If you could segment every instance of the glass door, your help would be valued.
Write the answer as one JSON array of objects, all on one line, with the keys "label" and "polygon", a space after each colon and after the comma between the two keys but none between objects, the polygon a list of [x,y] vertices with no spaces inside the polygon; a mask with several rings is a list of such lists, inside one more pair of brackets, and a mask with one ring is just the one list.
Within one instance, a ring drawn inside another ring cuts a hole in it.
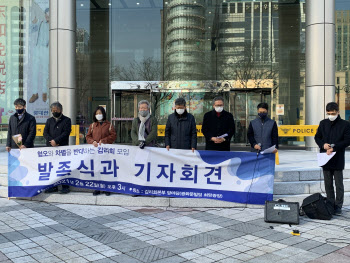
[{"label": "glass door", "polygon": [[230,112],[234,115],[236,132],[235,131],[234,143],[248,143],[247,134],[247,130],[249,126],[250,121],[255,119],[257,115],[257,105],[262,102],[268,103],[270,108],[271,96],[271,90],[254,89],[256,90],[239,90],[231,91],[230,96]]},{"label": "glass door", "polygon": [[114,91],[113,97],[114,103],[113,116],[112,120],[117,133],[117,138],[116,142],[124,144],[131,144],[132,140],[131,139],[131,134],[132,122],[134,118],[138,116],[138,102],[142,100],[146,100],[150,101],[150,95],[149,91],[142,92],[132,91]]}]

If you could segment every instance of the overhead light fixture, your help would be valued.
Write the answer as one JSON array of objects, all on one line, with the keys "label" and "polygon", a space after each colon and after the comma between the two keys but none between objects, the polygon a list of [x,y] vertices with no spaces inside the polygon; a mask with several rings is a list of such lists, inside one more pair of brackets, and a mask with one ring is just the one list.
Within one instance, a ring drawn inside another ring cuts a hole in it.
[{"label": "overhead light fixture", "polygon": [[85,5],[83,4],[79,5],[82,7]]},{"label": "overhead light fixture", "polygon": [[111,6],[111,3],[107,4],[110,6]]},{"label": "overhead light fixture", "polygon": [[136,3],[138,5],[141,3]]}]

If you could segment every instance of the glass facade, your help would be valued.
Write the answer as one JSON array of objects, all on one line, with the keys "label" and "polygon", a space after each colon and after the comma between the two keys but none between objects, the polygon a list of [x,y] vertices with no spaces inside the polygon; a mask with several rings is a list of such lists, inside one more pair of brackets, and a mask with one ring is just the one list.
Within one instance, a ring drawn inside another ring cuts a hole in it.
[{"label": "glass facade", "polygon": [[[195,116],[197,124],[201,124],[205,112],[211,110],[211,101],[217,94],[225,98],[225,108],[234,114],[236,122],[236,135],[232,141],[239,143],[246,143],[247,124],[256,116],[256,105],[260,102],[267,102],[270,106],[270,116],[280,124],[305,124],[305,0],[268,0],[262,1],[230,0],[76,0],[77,21],[76,48],[76,88],[77,120],[83,136],[92,120],[92,114],[97,105],[106,105],[108,118],[112,119],[117,131],[119,143],[130,143],[131,120],[137,115],[136,105],[140,99],[152,100],[152,111],[158,118],[159,124],[164,125],[168,116],[173,110],[173,101],[181,95],[188,101],[187,109]],[[1,129],[6,130],[9,116],[13,113],[13,100],[21,95],[27,100],[29,112],[35,115],[38,122],[44,123],[49,114],[48,85],[48,44],[49,0],[2,0],[0,4],[0,117]],[[342,117],[350,120],[349,70],[350,50],[350,2],[346,0],[336,0],[336,99],[340,105]],[[281,138],[281,143],[303,144],[295,138]],[[0,139],[4,137],[4,132],[0,132]],[[277,112],[276,107],[284,110]],[[199,142],[204,142],[202,137]]]}]

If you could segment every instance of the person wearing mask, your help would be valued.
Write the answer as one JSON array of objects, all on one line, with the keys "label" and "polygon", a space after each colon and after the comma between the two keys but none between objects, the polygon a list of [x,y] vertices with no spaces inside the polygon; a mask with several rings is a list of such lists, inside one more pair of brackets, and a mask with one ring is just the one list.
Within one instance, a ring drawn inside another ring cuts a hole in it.
[{"label": "person wearing mask", "polygon": [[260,152],[271,147],[275,145],[276,149],[272,152],[276,154],[278,147],[278,128],[276,122],[268,117],[268,103],[260,103],[257,107],[257,112],[258,116],[250,122],[249,127],[247,133],[248,139],[250,143],[252,151]]},{"label": "person wearing mask", "polygon": [[[8,130],[6,147],[6,151],[10,152],[12,148],[17,149],[34,148],[34,140],[36,136],[36,122],[35,117],[26,112],[26,101],[21,98],[17,98],[14,102],[16,113],[10,117],[9,122]],[[12,137],[21,134],[21,145],[16,144]]]},{"label": "person wearing mask", "polygon": [[[45,126],[43,135],[46,141],[46,146],[51,147],[65,146],[69,145],[69,136],[71,132],[71,119],[68,117],[63,115],[63,108],[61,104],[57,101],[50,105],[51,112],[53,116],[47,120]],[[69,185],[62,185],[62,189],[60,193],[62,194],[66,194],[70,192]],[[58,191],[58,187],[56,186],[49,189],[45,190],[45,193],[52,193]]]},{"label": "person wearing mask", "polygon": [[156,145],[157,131],[157,120],[154,116],[150,115],[150,103],[146,100],[141,100],[138,104],[138,117],[134,119],[132,123],[131,134],[132,141],[133,145],[138,146],[142,149],[146,146],[151,146],[151,147]]},{"label": "person wearing mask", "polygon": [[197,146],[197,135],[196,124],[194,116],[187,112],[186,107],[186,102],[184,98],[179,98],[175,100],[175,112],[169,115],[168,118],[165,130],[165,144],[167,151],[171,148],[178,149],[191,149],[193,153]]},{"label": "person wearing mask", "polygon": [[[318,128],[314,139],[320,149],[320,153],[326,153],[329,155],[335,152],[335,155],[322,167],[323,169],[324,181],[327,198],[331,200],[335,203],[335,208],[334,215],[342,215],[342,207],[344,200],[344,193],[343,172],[345,164],[345,150],[350,144],[350,123],[342,119],[339,114],[339,108],[338,104],[334,102],[331,102],[326,105],[327,118],[321,121]],[[334,178],[336,190],[336,197],[335,194],[333,184],[333,178]]]},{"label": "person wearing mask", "polygon": [[[107,121],[106,118],[106,112],[104,108],[100,106],[98,106],[94,112],[93,115],[93,122],[90,126],[88,132],[86,136],[86,140],[88,144],[91,144],[97,147],[102,144],[112,144],[116,139],[116,132],[111,122]],[[95,196],[100,194],[101,192],[99,190],[95,190],[93,193]],[[105,192],[106,195],[109,196],[111,192]]]},{"label": "person wearing mask", "polygon": [[224,110],[224,99],[221,97],[215,97],[212,104],[213,106],[213,110],[206,113],[205,114],[203,119],[202,130],[206,140],[206,150],[223,151],[230,151],[230,143],[231,139],[235,133],[235,126],[234,119],[232,114]]}]

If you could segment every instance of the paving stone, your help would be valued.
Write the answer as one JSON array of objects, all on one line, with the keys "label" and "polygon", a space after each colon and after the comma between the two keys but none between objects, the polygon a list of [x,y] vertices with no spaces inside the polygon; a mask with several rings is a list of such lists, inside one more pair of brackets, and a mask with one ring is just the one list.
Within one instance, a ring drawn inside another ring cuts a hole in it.
[{"label": "paving stone", "polygon": [[260,226],[255,225],[250,223],[238,223],[240,224],[235,224],[232,226],[230,226],[227,228],[242,232],[248,234],[254,233],[260,231],[265,230],[265,228]]},{"label": "paving stone", "polygon": [[115,257],[109,258],[112,260],[119,263],[142,263],[142,261],[136,259],[125,254],[120,255]]},{"label": "paving stone", "polygon": [[178,239],[180,240],[177,240],[169,242],[159,245],[158,246],[168,251],[172,252],[176,254],[180,254],[186,252],[202,247],[202,245],[198,244],[189,243],[182,239]]},{"label": "paving stone", "polygon": [[17,231],[21,234],[28,238],[39,237],[37,236],[42,236],[42,234],[36,230],[34,229],[24,229],[26,230]]},{"label": "paving stone", "polygon": [[218,243],[224,241],[225,239],[212,235],[206,233],[203,233],[199,234],[184,238],[183,240],[190,243],[194,244],[198,244],[202,246],[206,246]]},{"label": "paving stone", "polygon": [[350,257],[348,257],[345,255],[338,253],[333,253],[316,259],[312,261],[309,261],[309,263],[349,263],[350,261]]},{"label": "paving stone", "polygon": [[38,262],[30,256],[23,256],[25,257],[21,257],[12,259],[13,263],[31,263]]},{"label": "paving stone", "polygon": [[[312,240],[308,240],[294,245],[292,246],[295,247],[305,250],[308,250],[318,247],[322,245],[323,245],[325,244],[317,241]],[[280,242],[282,243],[281,240]]]},{"label": "paving stone", "polygon": [[94,263],[110,263],[117,262],[115,261],[110,258],[105,258],[103,259],[102,259],[94,261]]},{"label": "paving stone", "polygon": [[10,242],[9,241],[7,238],[0,234],[0,247],[2,243]]},{"label": "paving stone", "polygon": [[153,262],[154,263],[182,263],[186,261],[186,259],[179,256],[172,256],[170,257],[161,259]]},{"label": "paving stone", "polygon": [[218,261],[218,263],[237,263],[244,262],[240,260],[235,258],[228,258]]},{"label": "paving stone", "polygon": [[97,253],[93,254],[82,256],[86,259],[91,262],[95,262],[94,261],[106,258],[104,255]]},{"label": "paving stone", "polygon": [[215,253],[207,254],[206,257],[216,260],[214,261],[216,261],[229,257],[226,255],[222,254],[218,252],[213,252]]},{"label": "paving stone", "polygon": [[12,232],[4,233],[2,235],[7,239],[10,241],[15,241],[19,240],[26,239],[26,237],[20,233],[19,232],[15,232],[16,231]]},{"label": "paving stone", "polygon": [[[248,261],[250,263],[263,263],[280,262],[283,258],[283,257],[273,254],[266,254],[254,258]],[[295,262],[297,262],[296,260]]]},{"label": "paving stone", "polygon": [[298,248],[292,247],[288,247],[281,249],[274,252],[272,253],[279,256],[280,256],[284,258],[288,257],[292,257],[298,254],[306,253],[304,252],[306,251]]},{"label": "paving stone", "polygon": [[298,236],[291,236],[291,237],[281,240],[278,242],[289,246],[291,246],[297,244],[303,243],[304,242],[308,240],[308,239]]},{"label": "paving stone", "polygon": [[289,234],[281,233],[280,232],[272,235],[269,235],[265,237],[264,238],[271,241],[278,241],[289,238],[290,236]]},{"label": "paving stone", "polygon": [[217,229],[219,230],[215,230],[207,232],[207,234],[218,237],[224,240],[228,240],[236,237],[240,237],[245,235],[245,233],[239,231],[227,229]]},{"label": "paving stone", "polygon": [[309,251],[320,255],[324,255],[328,254],[337,250],[339,250],[339,248],[335,246],[327,244],[325,244],[320,246],[319,246],[315,248],[309,250]]},{"label": "paving stone", "polygon": [[8,258],[12,260],[12,259],[20,257],[27,256],[27,253],[23,251],[18,251],[14,252],[4,254],[8,257]]},{"label": "paving stone", "polygon": [[201,256],[201,257],[196,258],[192,260],[192,262],[199,263],[210,263],[216,261],[213,259],[209,258],[205,256]]},{"label": "paving stone", "polygon": [[0,262],[2,262],[6,260],[7,260],[9,259],[5,256],[6,255],[1,252],[0,253]]},{"label": "paving stone", "polygon": [[151,246],[151,245],[139,240],[132,238],[129,239],[109,244],[109,246],[122,252],[127,252],[139,249],[141,249],[146,247]]},{"label": "paving stone", "polygon": [[111,243],[120,241],[125,240],[130,238],[129,236],[118,231],[105,231],[101,233],[94,235],[90,235],[90,237],[97,241],[105,244],[109,244]]},{"label": "paving stone", "polygon": [[158,247],[153,246],[149,246],[141,249],[128,252],[126,254],[143,262],[152,262],[161,259],[169,257],[174,255],[175,254],[171,252]]}]

